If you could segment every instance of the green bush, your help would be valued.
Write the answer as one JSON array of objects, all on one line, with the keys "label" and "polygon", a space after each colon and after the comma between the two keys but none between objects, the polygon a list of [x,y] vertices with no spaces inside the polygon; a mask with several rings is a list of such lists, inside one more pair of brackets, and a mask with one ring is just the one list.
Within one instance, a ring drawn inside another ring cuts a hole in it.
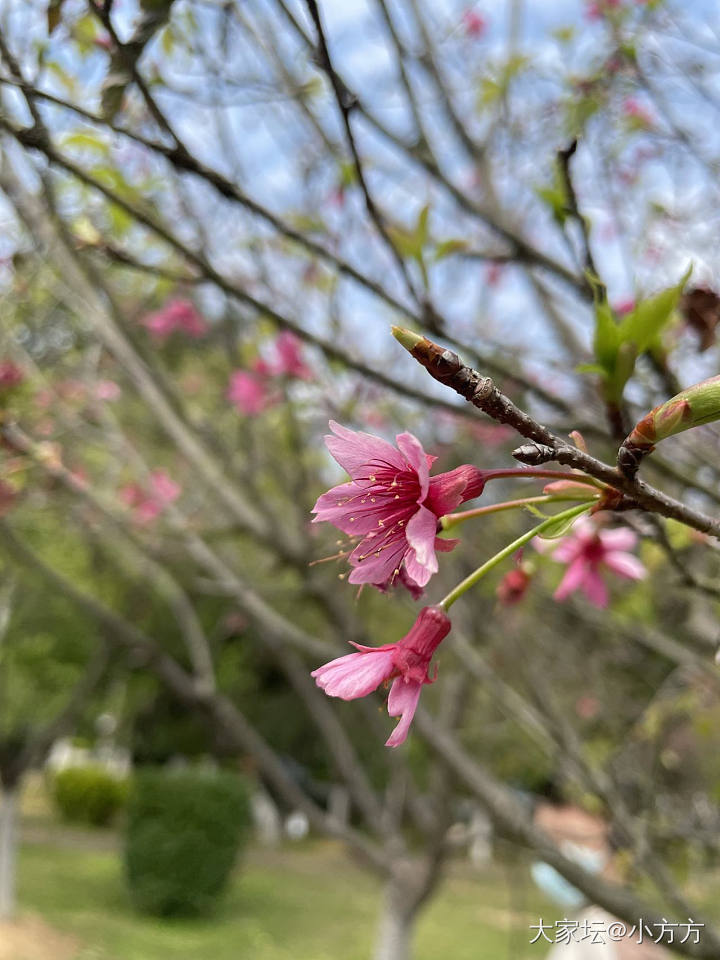
[{"label": "green bush", "polygon": [[51,791],[54,802],[62,818],[66,821],[101,826],[107,826],[125,805],[127,794],[127,781],[114,776],[101,767],[94,766],[68,768],[55,774],[51,782]]},{"label": "green bush", "polygon": [[187,770],[175,772],[148,768],[135,774],[129,798],[125,850],[126,875],[133,901],[141,911],[157,916],[206,914],[211,911],[225,888],[249,824],[250,808],[247,787],[237,774]]}]

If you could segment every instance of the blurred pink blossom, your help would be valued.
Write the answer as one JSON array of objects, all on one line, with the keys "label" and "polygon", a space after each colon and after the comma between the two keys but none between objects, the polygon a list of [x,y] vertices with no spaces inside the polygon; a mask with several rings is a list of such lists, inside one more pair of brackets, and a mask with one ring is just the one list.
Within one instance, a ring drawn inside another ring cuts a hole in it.
[{"label": "blurred pink blossom", "polygon": [[0,364],[0,390],[10,389],[22,383],[25,376],[23,370],[11,361],[2,361]]},{"label": "blurred pink blossom", "polygon": [[496,591],[496,595],[500,603],[504,606],[511,606],[517,604],[522,600],[531,582],[531,576],[529,572],[521,566],[517,566],[506,573],[498,585]]},{"label": "blurred pink blossom", "polygon": [[477,38],[483,36],[487,29],[487,20],[481,13],[473,9],[467,9],[462,16],[462,22],[465,32],[468,37]]},{"label": "blurred pink blossom", "polygon": [[282,331],[278,336],[275,342],[276,361],[273,367],[274,372],[279,375],[307,380],[313,379],[313,374],[302,358],[302,343],[299,337],[290,331]]},{"label": "blurred pink blossom", "polygon": [[591,20],[597,20],[607,15],[612,9],[618,9],[621,5],[621,0],[594,0],[586,5],[586,17]]},{"label": "blurred pink blossom", "polygon": [[648,108],[639,100],[634,97],[627,97],[623,103],[623,112],[625,116],[635,121],[644,126],[651,127],[654,123],[654,119]]},{"label": "blurred pink blossom", "polygon": [[95,387],[95,395],[97,399],[110,402],[118,400],[121,395],[121,389],[115,381],[109,380],[99,380]]},{"label": "blurred pink blossom", "polygon": [[149,478],[149,489],[138,483],[127,484],[118,490],[118,498],[125,506],[132,509],[135,521],[142,525],[148,524],[157,518],[169,504],[175,501],[181,494],[181,488],[169,475],[165,470],[160,469],[152,472]]},{"label": "blurred pink blossom", "polygon": [[273,403],[275,398],[270,393],[263,378],[256,374],[243,370],[236,370],[231,375],[229,386],[227,392],[227,399],[239,412],[249,416],[257,416]]},{"label": "blurred pink blossom", "polygon": [[161,469],[153,472],[150,476],[150,486],[152,493],[157,501],[163,505],[174,502],[181,495],[181,487],[174,481],[170,477],[166,471]]},{"label": "blurred pink blossom", "polygon": [[599,608],[607,607],[609,600],[608,590],[601,573],[607,570],[625,579],[640,580],[646,576],[647,570],[638,558],[629,552],[637,545],[637,535],[627,527],[605,530],[601,529],[596,521],[584,517],[577,521],[572,532],[560,540],[555,548],[547,541],[537,541],[536,545],[542,550],[550,548],[554,560],[567,565],[567,569],[554,595],[555,600],[565,600],[570,593],[580,590],[593,605]]},{"label": "blurred pink blossom", "polygon": [[192,338],[201,338],[207,333],[208,325],[189,299],[177,298],[167,302],[161,309],[148,314],[140,321],[157,341],[165,341],[171,334],[179,331]]},{"label": "blurred pink blossom", "polygon": [[634,310],[636,306],[636,302],[634,298],[626,298],[626,299],[616,302],[612,308],[614,312],[620,316],[626,315]]}]

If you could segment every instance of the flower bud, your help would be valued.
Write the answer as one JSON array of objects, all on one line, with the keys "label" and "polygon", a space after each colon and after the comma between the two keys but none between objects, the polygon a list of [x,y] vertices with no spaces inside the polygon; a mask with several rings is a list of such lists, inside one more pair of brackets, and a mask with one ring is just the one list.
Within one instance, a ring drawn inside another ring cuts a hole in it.
[{"label": "flower bud", "polygon": [[618,453],[618,467],[627,476],[634,476],[643,457],[652,451],[657,442],[684,431],[720,419],[720,376],[715,376],[690,387],[653,409],[639,421],[624,441]]}]

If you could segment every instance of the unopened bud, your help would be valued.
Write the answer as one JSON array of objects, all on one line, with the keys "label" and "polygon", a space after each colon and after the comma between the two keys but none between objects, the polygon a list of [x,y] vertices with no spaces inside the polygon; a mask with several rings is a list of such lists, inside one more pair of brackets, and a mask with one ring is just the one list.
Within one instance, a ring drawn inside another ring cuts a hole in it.
[{"label": "unopened bud", "polygon": [[720,419],[720,375],[691,386],[652,410],[641,419],[623,442],[618,453],[618,467],[627,476],[634,476],[643,457],[654,449],[655,444],[662,440],[691,428],[703,425]]},{"label": "unopened bud", "polygon": [[394,337],[408,352],[412,353],[415,348],[426,338],[407,328],[396,326],[392,326],[391,331]]}]

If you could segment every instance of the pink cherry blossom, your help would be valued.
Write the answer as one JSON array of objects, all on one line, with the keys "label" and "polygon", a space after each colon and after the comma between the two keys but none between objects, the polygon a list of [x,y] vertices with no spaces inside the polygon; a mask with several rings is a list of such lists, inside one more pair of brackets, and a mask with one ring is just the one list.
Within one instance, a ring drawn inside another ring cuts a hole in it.
[{"label": "pink cherry blossom", "polygon": [[11,361],[2,361],[0,364],[0,390],[6,390],[17,386],[23,382],[24,378],[24,374],[23,370]]},{"label": "pink cherry blossom", "polygon": [[383,589],[399,580],[414,589],[423,588],[438,569],[436,550],[450,551],[458,542],[437,538],[438,519],[464,502],[481,495],[487,474],[468,464],[430,478],[429,469],[436,458],[425,453],[419,441],[411,433],[403,433],[396,436],[397,447],[373,435],[354,431],[330,421],[333,434],[325,437],[325,443],[333,457],[351,476],[350,482],[340,484],[318,498],[313,510],[316,515],[313,522],[328,522],[358,541],[348,558],[353,569],[349,577],[350,583],[370,583]]},{"label": "pink cherry blossom", "polygon": [[595,2],[589,2],[586,9],[586,15],[588,19],[593,20],[599,19],[607,15],[612,9],[618,9],[621,5],[621,0],[595,0]]},{"label": "pink cherry blossom", "polygon": [[462,21],[465,32],[468,37],[479,38],[486,32],[487,26],[487,22],[484,16],[476,10],[468,9],[462,14]]},{"label": "pink cherry blossom", "polygon": [[181,495],[181,487],[174,481],[171,478],[165,470],[157,470],[150,474],[150,484],[151,492],[154,497],[162,506],[173,502]]},{"label": "pink cherry blossom", "polygon": [[607,607],[609,600],[607,587],[601,573],[608,570],[624,578],[635,580],[642,580],[647,574],[646,568],[636,556],[628,552],[636,546],[637,536],[633,531],[625,527],[602,530],[595,521],[582,517],[575,525],[573,532],[561,540],[553,552],[553,559],[567,565],[567,569],[554,595],[555,600],[563,600],[574,591],[581,590],[591,604],[599,608]]},{"label": "pink cherry blossom", "polygon": [[283,331],[278,335],[274,346],[277,359],[271,370],[276,374],[306,380],[313,380],[313,374],[302,358],[302,344],[299,338],[290,331]]},{"label": "pink cherry blossom", "polygon": [[168,302],[159,310],[145,316],[141,322],[157,341],[164,341],[174,332],[179,331],[192,338],[199,338],[205,335],[208,329],[207,323],[190,300],[177,298]]},{"label": "pink cherry blossom", "polygon": [[118,400],[121,395],[121,389],[117,383],[111,380],[99,380],[95,387],[95,397],[100,400],[110,402]]},{"label": "pink cherry blossom", "polygon": [[232,373],[227,393],[227,400],[240,412],[249,416],[256,416],[273,403],[274,399],[267,387],[262,377],[254,373],[243,370],[237,370]]},{"label": "pink cherry blossom", "polygon": [[148,488],[138,483],[127,484],[118,491],[118,498],[122,503],[133,511],[133,517],[138,524],[143,525],[151,523],[164,511],[166,507],[177,499],[182,491],[180,486],[169,476],[167,472],[161,469],[150,473]]},{"label": "pink cherry blossom", "polygon": [[649,127],[653,125],[654,120],[648,108],[640,101],[634,97],[627,97],[623,103],[623,112],[625,116],[633,120],[637,121],[640,125]]},{"label": "pink cherry blossom", "polygon": [[613,304],[612,308],[619,316],[623,316],[633,311],[636,306],[636,302],[634,298],[627,298]]},{"label": "pink cherry blossom", "polygon": [[523,599],[531,581],[531,575],[525,568],[519,566],[512,569],[506,573],[498,585],[496,591],[496,595],[500,603],[504,606],[511,606],[517,604]]},{"label": "pink cherry blossom", "polygon": [[416,709],[423,684],[434,682],[427,673],[435,650],[451,630],[451,622],[441,606],[430,606],[422,609],[409,632],[397,643],[376,647],[368,647],[353,643],[359,652],[350,654],[331,661],[311,673],[317,684],[326,694],[346,700],[352,700],[369,695],[383,683],[393,680],[388,700],[388,712],[391,717],[400,717],[400,721],[386,742],[386,746],[395,747],[405,742]]}]

